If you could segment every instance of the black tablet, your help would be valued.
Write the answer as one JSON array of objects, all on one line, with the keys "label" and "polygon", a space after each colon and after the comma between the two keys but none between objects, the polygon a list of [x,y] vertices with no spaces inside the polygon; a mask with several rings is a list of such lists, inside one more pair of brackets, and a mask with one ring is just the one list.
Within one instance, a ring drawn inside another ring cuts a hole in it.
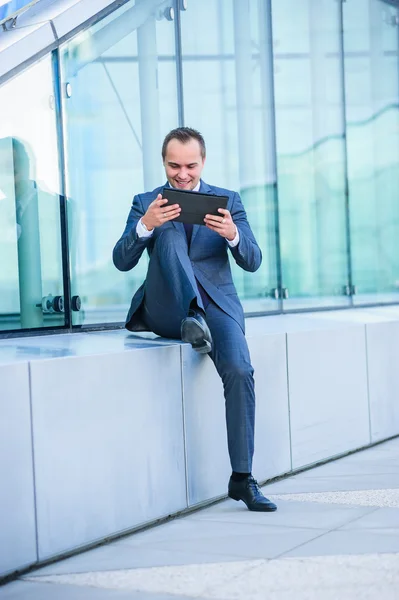
[{"label": "black tablet", "polygon": [[226,209],[228,201],[228,196],[221,195],[207,194],[192,191],[180,190],[164,186],[162,194],[163,198],[168,200],[168,204],[179,204],[181,208],[181,213],[174,221],[190,224],[195,224],[204,225],[204,219],[206,214],[222,216],[218,211],[219,208]]}]

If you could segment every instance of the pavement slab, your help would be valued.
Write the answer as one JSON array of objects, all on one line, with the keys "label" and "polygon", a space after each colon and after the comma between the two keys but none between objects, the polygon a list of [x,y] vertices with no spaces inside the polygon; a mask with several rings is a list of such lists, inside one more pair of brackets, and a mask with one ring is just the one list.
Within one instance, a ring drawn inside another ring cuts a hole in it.
[{"label": "pavement slab", "polygon": [[250,513],[243,504],[227,500],[156,527],[143,531],[37,570],[12,583],[0,587],[0,600],[124,600],[244,600],[376,600],[399,600],[399,438],[264,487],[264,493],[278,504],[278,512],[270,514]]}]

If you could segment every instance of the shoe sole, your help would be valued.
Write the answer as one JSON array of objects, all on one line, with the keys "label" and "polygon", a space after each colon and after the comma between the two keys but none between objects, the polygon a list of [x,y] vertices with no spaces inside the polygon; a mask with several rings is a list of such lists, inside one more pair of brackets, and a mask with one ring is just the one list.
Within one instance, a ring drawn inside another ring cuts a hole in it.
[{"label": "shoe sole", "polygon": [[211,352],[212,348],[211,343],[205,339],[206,334],[202,327],[196,322],[187,320],[184,324],[181,331],[182,341],[190,343],[195,351],[201,354],[205,354]]},{"label": "shoe sole", "polygon": [[[250,508],[247,503],[246,504],[244,500],[243,501],[246,505],[248,509],[248,510],[256,512],[275,512],[277,509],[277,507],[273,508]],[[228,495],[228,497],[236,501],[238,501],[243,500],[239,497],[234,495],[229,492]]]}]

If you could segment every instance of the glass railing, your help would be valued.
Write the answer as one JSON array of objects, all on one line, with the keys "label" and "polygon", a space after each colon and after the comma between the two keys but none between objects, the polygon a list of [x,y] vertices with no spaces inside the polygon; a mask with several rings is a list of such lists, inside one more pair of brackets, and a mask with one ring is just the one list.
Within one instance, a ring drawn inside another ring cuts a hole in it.
[{"label": "glass railing", "polygon": [[65,316],[60,305],[45,306],[44,298],[56,298],[55,302],[61,303],[64,294],[61,245],[60,206],[59,197],[60,189],[56,118],[54,107],[52,64],[51,56],[48,56],[0,88],[0,113],[3,117],[0,123],[0,330],[25,329],[64,326]]},{"label": "glass railing", "polygon": [[323,24],[309,2],[294,21],[284,18],[296,8],[295,0],[282,0],[245,3],[192,0],[186,7],[180,2],[132,1],[75,35],[53,51],[0,86],[0,206],[0,331],[122,324],[134,292],[144,280],[148,262],[146,255],[131,273],[119,273],[112,264],[112,249],[123,230],[133,196],[165,183],[160,150],[163,136],[180,122],[201,129],[207,143],[206,182],[239,191],[264,257],[257,274],[246,273],[232,264],[235,282],[246,312],[250,314],[399,301],[399,260],[396,248],[399,237],[399,143],[398,33],[384,13],[397,14],[397,9],[375,0],[357,23],[359,0],[341,6],[333,0],[322,0]]},{"label": "glass railing", "polygon": [[4,30],[15,27],[18,16],[25,12],[34,5],[41,1],[39,0],[0,0],[0,26]]}]

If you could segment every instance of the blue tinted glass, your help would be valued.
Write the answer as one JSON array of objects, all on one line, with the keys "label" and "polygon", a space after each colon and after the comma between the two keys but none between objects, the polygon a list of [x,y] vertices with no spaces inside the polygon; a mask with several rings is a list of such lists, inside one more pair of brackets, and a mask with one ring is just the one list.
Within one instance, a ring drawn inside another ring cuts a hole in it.
[{"label": "blue tinted glass", "polygon": [[123,322],[133,294],[144,280],[147,267],[147,257],[143,256],[140,264],[130,273],[119,273],[112,261],[112,250],[123,231],[134,195],[163,185],[165,178],[161,155],[162,141],[167,132],[178,124],[174,22],[169,20],[165,3],[129,2],[121,9],[75,38],[61,48],[62,78],[66,141],[67,181],[72,295],[79,295],[82,301],[82,310],[73,313],[74,324]]},{"label": "blue tinted glass", "polygon": [[357,292],[354,298],[356,303],[384,302],[397,302],[399,298],[399,256],[398,251],[399,229],[399,208],[398,197],[399,175],[399,119],[398,98],[399,94],[398,33],[399,9],[378,0],[370,0],[364,8],[362,0],[352,0],[344,4],[344,32],[348,164],[350,214],[350,227],[352,250],[353,280]]},{"label": "blue tinted glass", "polygon": [[[65,321],[60,299],[63,295],[63,281],[61,247],[58,156],[53,90],[51,55],[47,57],[0,87],[0,112],[3,117],[0,122],[0,330],[25,329],[62,326]],[[57,302],[56,306],[52,304],[54,297]]]},{"label": "blue tinted glass", "polygon": [[181,16],[185,124],[201,131],[207,144],[207,159],[204,171],[204,179],[209,184],[235,190],[240,193],[251,227],[262,250],[263,260],[261,267],[255,274],[245,272],[232,261],[234,281],[246,312],[278,310],[278,302],[275,297],[277,282],[276,207],[276,180],[273,126],[272,70],[270,24],[270,13],[264,0],[249,2],[202,0],[191,0]]},{"label": "blue tinted glass", "polygon": [[281,251],[283,285],[289,297],[284,301],[285,308],[297,309],[329,305],[347,305],[350,301],[345,293],[348,283],[348,252],[346,230],[345,126],[344,119],[340,11],[340,3],[333,0],[304,0],[300,4],[295,0],[272,0],[273,12],[275,105]]},{"label": "blue tinted glass", "polygon": [[10,18],[16,14],[24,8],[26,8],[30,5],[36,4],[39,0],[10,0],[0,7],[0,21],[2,21],[10,17]]}]

